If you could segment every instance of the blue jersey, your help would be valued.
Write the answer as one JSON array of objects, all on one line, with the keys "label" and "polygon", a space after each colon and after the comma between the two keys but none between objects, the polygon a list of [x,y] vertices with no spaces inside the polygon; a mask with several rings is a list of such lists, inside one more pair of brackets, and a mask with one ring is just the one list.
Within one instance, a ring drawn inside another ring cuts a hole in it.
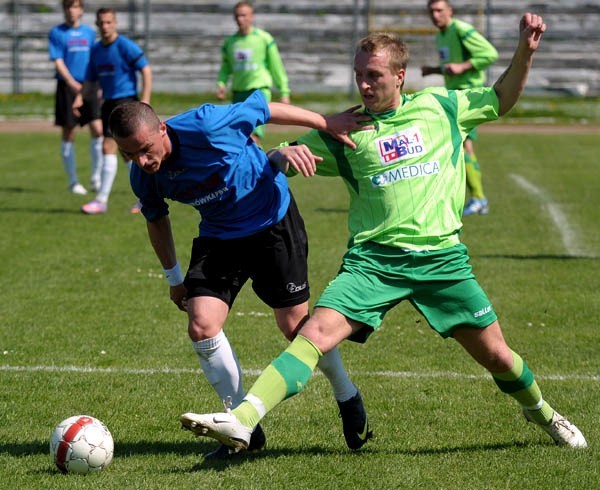
[{"label": "blue jersey", "polygon": [[286,177],[269,163],[267,154],[250,139],[254,129],[268,121],[270,113],[266,100],[259,90],[243,102],[230,105],[218,105],[206,104],[165,121],[172,146],[172,153],[155,174],[147,174],[136,165],[132,166],[130,177],[132,189],[142,203],[142,212],[148,221],[154,221],[168,214],[168,205],[164,199],[169,199],[194,206],[202,217],[199,228],[200,235],[225,239],[231,239],[249,236],[274,225],[283,218],[289,206],[290,196]]},{"label": "blue jersey", "polygon": [[[49,59],[53,61],[58,59],[62,59],[74,79],[81,83],[84,80],[89,61],[91,48],[94,44],[95,40],[95,32],[93,28],[82,23],[79,27],[73,27],[64,23],[54,27],[49,31],[48,40]],[[59,79],[61,77],[56,73],[55,78]]]},{"label": "blue jersey", "polygon": [[135,42],[120,34],[111,44],[105,45],[100,41],[94,44],[91,51],[89,64],[85,79],[89,81],[99,81],[105,100],[112,100],[137,95],[137,81],[136,72],[147,66],[148,62],[142,50]]}]

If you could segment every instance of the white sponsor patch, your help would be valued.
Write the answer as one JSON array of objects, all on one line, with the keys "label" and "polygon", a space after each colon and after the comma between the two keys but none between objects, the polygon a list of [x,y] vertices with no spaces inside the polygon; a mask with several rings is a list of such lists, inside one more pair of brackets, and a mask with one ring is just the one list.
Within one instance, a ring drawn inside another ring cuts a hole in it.
[{"label": "white sponsor patch", "polygon": [[371,177],[371,182],[373,187],[381,187],[399,181],[421,177],[425,177],[440,173],[439,172],[440,168],[438,160],[431,162],[426,162],[394,168]]},{"label": "white sponsor patch", "polygon": [[415,157],[424,154],[426,150],[422,138],[420,128],[416,127],[412,127],[387,136],[378,138],[375,142],[380,159],[382,165],[389,165],[404,159]]}]

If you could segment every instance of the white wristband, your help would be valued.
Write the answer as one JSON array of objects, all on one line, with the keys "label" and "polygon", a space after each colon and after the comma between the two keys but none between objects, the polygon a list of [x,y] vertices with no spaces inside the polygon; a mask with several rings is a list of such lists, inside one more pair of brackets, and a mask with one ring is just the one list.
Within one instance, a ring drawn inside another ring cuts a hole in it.
[{"label": "white wristband", "polygon": [[184,279],[180,266],[178,262],[176,262],[175,266],[170,269],[163,269],[166,278],[170,286],[177,286],[183,283]]}]

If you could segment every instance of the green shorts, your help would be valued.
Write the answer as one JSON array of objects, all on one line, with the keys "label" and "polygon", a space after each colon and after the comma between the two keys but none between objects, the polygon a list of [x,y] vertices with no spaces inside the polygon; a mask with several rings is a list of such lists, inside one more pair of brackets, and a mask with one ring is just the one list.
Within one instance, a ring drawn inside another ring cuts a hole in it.
[{"label": "green shorts", "polygon": [[[232,102],[234,103],[241,102],[245,100],[256,90],[260,90],[263,94],[268,104],[271,100],[272,96],[270,88],[261,88],[259,89],[255,89],[244,91],[234,91],[232,94]],[[255,127],[253,133],[261,139],[265,138],[264,137],[265,131],[264,125]]]},{"label": "green shorts", "polygon": [[431,327],[443,337],[451,337],[455,329],[462,327],[485,328],[497,319],[491,303],[473,275],[466,247],[462,244],[443,250],[416,252],[402,250],[377,244],[372,242],[356,245],[347,251],[338,274],[328,286],[318,300],[316,306],[334,309],[352,320],[364,324],[363,328],[349,339],[359,342],[365,342],[368,336],[380,326],[387,312],[406,298],[425,318]]}]

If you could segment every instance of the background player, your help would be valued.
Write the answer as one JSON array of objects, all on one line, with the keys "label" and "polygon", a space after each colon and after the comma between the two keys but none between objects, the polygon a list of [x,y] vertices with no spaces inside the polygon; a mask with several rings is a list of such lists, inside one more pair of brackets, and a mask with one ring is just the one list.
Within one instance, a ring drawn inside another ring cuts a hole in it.
[{"label": "background player", "polygon": [[[117,22],[115,9],[109,8],[100,8],[96,14],[96,21],[100,34],[100,41],[93,46],[83,88],[84,96],[94,89],[95,83],[99,82],[103,92],[102,117],[104,134],[103,149],[103,159],[100,190],[94,200],[83,205],[81,209],[85,214],[97,214],[106,213],[108,200],[117,171],[118,162],[117,145],[112,136],[108,123],[109,114],[119,104],[138,99],[137,90],[137,72],[141,73],[142,83],[141,100],[150,103],[152,83],[152,72],[141,48],[133,41],[117,32]],[[78,115],[84,99],[81,94],[76,97],[73,105],[75,113]],[[140,212],[137,205],[132,208],[131,212]]]},{"label": "background player", "polygon": [[[449,0],[428,0],[428,8],[432,22],[439,30],[435,38],[436,45],[440,58],[440,66],[422,66],[422,75],[440,74],[444,76],[445,86],[450,89],[463,89],[484,86],[486,78],[485,71],[494,62],[498,59],[498,53],[494,46],[471,25],[465,22],[453,18],[453,10]],[[481,169],[474,151],[474,142],[477,138],[477,131],[475,128],[464,140],[467,186],[470,196],[462,215],[481,214],[487,214],[489,210],[489,204],[483,188]]]},{"label": "background player", "polygon": [[77,125],[82,126],[88,124],[90,133],[90,157],[91,165],[90,188],[94,192],[99,188],[102,153],[102,123],[100,117],[100,101],[98,90],[91,90],[80,112],[80,117],[75,116],[72,108],[75,97],[80,92],[89,61],[91,47],[95,42],[95,29],[81,22],[84,11],[84,0],[63,0],[62,4],[64,13],[65,22],[52,28],[48,36],[49,57],[54,63],[57,82],[55,100],[55,125],[61,126],[61,156],[69,181],[69,190],[75,194],[84,195],[88,192],[78,179],[74,142]]},{"label": "background player", "polygon": [[[275,41],[269,33],[254,26],[254,13],[252,4],[248,2],[238,2],[233,9],[235,20],[239,31],[225,39],[221,49],[222,59],[217,81],[217,98],[224,100],[228,81],[231,76],[232,102],[244,101],[254,90],[261,90],[268,102],[272,99],[271,89],[274,83],[279,92],[282,103],[290,103],[290,90],[288,84],[288,78]],[[264,126],[256,128],[253,134],[253,139],[259,144],[264,135]]]}]

